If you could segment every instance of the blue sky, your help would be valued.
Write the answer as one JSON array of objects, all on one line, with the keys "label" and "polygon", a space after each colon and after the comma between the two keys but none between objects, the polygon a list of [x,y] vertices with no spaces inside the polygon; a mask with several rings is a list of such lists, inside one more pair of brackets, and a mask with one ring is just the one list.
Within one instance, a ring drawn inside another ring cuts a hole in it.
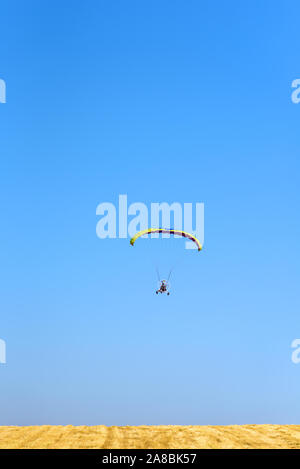
[{"label": "blue sky", "polygon": [[[7,365],[0,365],[1,394],[0,425],[67,424],[90,425],[300,423],[299,393],[300,367],[291,362],[291,341],[299,336],[299,201],[299,132],[300,106],[291,102],[291,82],[299,77],[299,2],[237,2],[121,1],[55,2],[13,1],[1,6],[0,77],[7,82],[7,104],[0,104],[1,134],[1,255],[0,336],[7,344]],[[119,194],[128,194],[128,202],[205,202],[205,245],[202,253],[188,252],[178,240],[146,242],[131,248],[128,240],[101,240],[96,237],[96,206],[103,201],[117,203]],[[171,297],[157,297],[154,257],[163,263],[166,253],[171,256],[174,245],[174,258],[181,259],[173,273]]]}]

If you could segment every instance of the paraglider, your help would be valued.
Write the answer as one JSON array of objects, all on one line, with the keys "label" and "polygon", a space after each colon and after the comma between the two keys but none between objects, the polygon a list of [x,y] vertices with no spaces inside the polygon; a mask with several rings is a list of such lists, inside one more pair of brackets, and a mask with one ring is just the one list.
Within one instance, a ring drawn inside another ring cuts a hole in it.
[{"label": "paraglider", "polygon": [[158,290],[156,290],[156,294],[161,293],[167,293],[167,295],[170,295],[170,292],[168,290],[168,284],[166,280],[161,280],[160,282],[160,286]]},{"label": "paraglider", "polygon": [[169,297],[170,293],[170,290],[169,292],[170,287],[169,280],[172,272],[172,268],[170,271],[168,277],[168,278],[166,281],[165,279],[161,280],[160,277],[159,272],[157,267],[156,269],[157,275],[159,283],[159,287],[157,291],[156,289],[156,294],[161,293],[166,293]]},{"label": "paraglider", "polygon": [[[147,234],[154,233],[165,233],[183,237],[187,238],[195,243],[198,249],[198,251],[202,251],[202,246],[198,239],[193,235],[184,231],[172,229],[156,228],[148,228],[137,233],[131,238],[130,243],[133,247],[136,240],[142,236]],[[159,287],[156,291],[156,294],[161,293],[165,293],[169,296],[170,295],[169,286],[169,279],[171,272],[171,270],[169,275],[168,280],[162,280],[161,281],[157,270],[157,272],[159,283]]]}]

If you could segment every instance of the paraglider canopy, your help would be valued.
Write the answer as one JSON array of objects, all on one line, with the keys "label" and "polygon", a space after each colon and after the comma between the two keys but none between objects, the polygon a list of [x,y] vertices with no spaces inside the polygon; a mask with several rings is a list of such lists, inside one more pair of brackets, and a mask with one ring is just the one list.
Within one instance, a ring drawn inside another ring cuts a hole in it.
[{"label": "paraglider canopy", "polygon": [[192,241],[197,245],[198,249],[198,251],[201,251],[202,247],[201,243],[199,241],[196,237],[191,234],[184,231],[172,229],[156,228],[148,228],[137,233],[131,238],[130,243],[133,246],[136,240],[142,236],[146,234],[155,233],[168,233],[174,235],[181,236],[185,238],[187,238]]}]

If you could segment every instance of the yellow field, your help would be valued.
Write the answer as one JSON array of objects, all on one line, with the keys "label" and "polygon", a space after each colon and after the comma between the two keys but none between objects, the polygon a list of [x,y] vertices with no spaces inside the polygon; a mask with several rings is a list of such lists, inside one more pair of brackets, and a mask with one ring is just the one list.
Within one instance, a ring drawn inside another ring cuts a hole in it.
[{"label": "yellow field", "polygon": [[187,448],[191,449],[202,448],[300,448],[300,425],[254,425],[232,426],[140,426],[136,427],[130,426],[121,427],[113,426],[109,427],[101,426],[54,426],[0,427],[0,448],[15,448],[20,449],[25,448],[73,448],[138,449],[175,449]]}]

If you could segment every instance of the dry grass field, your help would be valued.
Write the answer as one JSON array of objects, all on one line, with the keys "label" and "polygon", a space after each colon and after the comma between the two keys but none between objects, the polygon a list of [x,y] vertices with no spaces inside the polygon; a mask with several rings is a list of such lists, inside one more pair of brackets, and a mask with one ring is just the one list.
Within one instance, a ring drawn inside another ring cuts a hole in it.
[{"label": "dry grass field", "polygon": [[0,427],[0,449],[7,448],[25,449],[34,448],[65,449],[70,448],[139,449],[169,449],[224,448],[300,448],[300,425],[253,425],[231,426],[140,426],[136,427],[130,426],[119,427],[115,426],[108,427],[104,426],[46,426],[11,427],[7,426]]}]

